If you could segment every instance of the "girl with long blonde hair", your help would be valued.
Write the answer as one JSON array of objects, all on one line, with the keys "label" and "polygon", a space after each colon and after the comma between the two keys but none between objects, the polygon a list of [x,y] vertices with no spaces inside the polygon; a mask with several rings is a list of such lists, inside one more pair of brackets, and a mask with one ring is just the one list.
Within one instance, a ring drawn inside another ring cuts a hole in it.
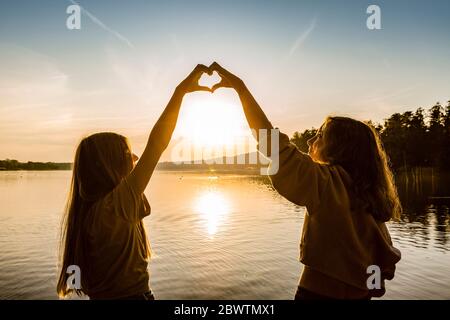
[{"label": "girl with long blonde hair", "polygon": [[[144,194],[147,185],[162,153],[166,148],[174,131],[182,101],[185,94],[195,91],[210,91],[208,87],[199,86],[198,81],[203,73],[211,73],[205,65],[198,65],[185,80],[179,84],[164,111],[150,133],[147,144],[140,159],[136,164],[137,156],[133,154],[127,139],[119,134],[107,132],[94,134],[82,140],[76,151],[70,193],[62,226],[60,269],[57,292],[60,297],[65,297],[71,294],[86,295],[93,299],[154,299],[149,287],[149,278],[147,267],[150,254],[149,245],[142,219],[150,214],[150,206]],[[77,287],[69,284],[71,266],[77,266],[80,272],[81,286]]]}]

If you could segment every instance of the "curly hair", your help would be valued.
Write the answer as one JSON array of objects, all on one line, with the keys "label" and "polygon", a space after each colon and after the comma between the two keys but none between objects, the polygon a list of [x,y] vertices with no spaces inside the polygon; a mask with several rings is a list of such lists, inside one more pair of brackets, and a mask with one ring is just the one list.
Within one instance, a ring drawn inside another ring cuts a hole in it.
[{"label": "curly hair", "polygon": [[319,157],[331,165],[339,165],[348,173],[352,180],[350,187],[354,200],[351,206],[366,210],[372,214],[376,220],[385,222],[391,219],[397,220],[400,216],[402,210],[389,162],[378,133],[372,125],[347,117],[328,117],[322,127],[324,144]]}]

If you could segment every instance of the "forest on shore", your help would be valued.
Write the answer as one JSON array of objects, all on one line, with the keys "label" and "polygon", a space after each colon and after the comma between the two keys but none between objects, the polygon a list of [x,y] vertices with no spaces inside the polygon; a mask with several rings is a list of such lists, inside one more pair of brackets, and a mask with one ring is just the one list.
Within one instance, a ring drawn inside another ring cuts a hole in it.
[{"label": "forest on shore", "polygon": [[[408,111],[401,113],[394,113],[381,124],[375,124],[370,121],[368,121],[379,133],[392,167],[395,170],[419,167],[431,167],[446,170],[450,170],[450,100],[444,108],[439,102],[429,109],[419,108],[415,111]],[[302,152],[308,152],[307,140],[316,135],[317,129],[313,128],[300,132],[295,132],[291,140]]]},{"label": "forest on shore", "polygon": [[34,162],[30,161],[26,162],[20,162],[16,160],[12,159],[6,159],[4,160],[0,160],[0,170],[12,171],[21,170],[38,170],[36,171],[43,170],[71,170],[71,163],[67,163],[45,162]]}]

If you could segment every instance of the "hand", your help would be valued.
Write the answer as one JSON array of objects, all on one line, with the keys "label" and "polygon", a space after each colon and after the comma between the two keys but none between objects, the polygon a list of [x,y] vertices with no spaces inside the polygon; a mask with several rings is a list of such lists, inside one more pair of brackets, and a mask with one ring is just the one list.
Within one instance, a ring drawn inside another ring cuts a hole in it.
[{"label": "hand", "polygon": [[181,82],[177,87],[176,90],[183,94],[198,91],[205,91],[212,92],[212,90],[208,87],[199,85],[198,82],[203,73],[206,73],[211,76],[212,72],[206,65],[198,64],[194,69],[188,76],[188,77]]},{"label": "hand", "polygon": [[222,67],[216,62],[213,62],[209,67],[210,72],[216,71],[220,76],[222,78],[220,82],[212,86],[211,91],[213,92],[218,89],[223,87],[226,88],[234,88],[239,93],[244,86],[245,88],[245,86],[242,80]]}]

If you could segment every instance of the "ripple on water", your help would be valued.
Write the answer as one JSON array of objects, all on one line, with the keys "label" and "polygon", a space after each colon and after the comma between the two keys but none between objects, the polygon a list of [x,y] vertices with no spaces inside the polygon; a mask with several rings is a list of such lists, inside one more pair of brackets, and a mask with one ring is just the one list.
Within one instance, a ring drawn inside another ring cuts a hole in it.
[{"label": "ripple on water", "polygon": [[[150,267],[152,288],[157,298],[166,299],[292,299],[302,267],[298,260],[300,235],[305,209],[289,202],[277,194],[264,179],[254,177],[168,173],[156,172],[146,193],[152,207],[152,215],[144,220],[153,251]],[[56,269],[58,229],[71,172],[42,172],[35,174],[24,174],[21,179],[16,173],[0,173],[0,299],[55,299]],[[450,299],[450,265],[450,232],[448,208],[428,206],[411,214],[406,211],[402,222],[388,224],[394,243],[402,252],[402,259],[398,264],[395,278],[387,283],[386,299]],[[27,202],[22,198],[27,194]]]}]

